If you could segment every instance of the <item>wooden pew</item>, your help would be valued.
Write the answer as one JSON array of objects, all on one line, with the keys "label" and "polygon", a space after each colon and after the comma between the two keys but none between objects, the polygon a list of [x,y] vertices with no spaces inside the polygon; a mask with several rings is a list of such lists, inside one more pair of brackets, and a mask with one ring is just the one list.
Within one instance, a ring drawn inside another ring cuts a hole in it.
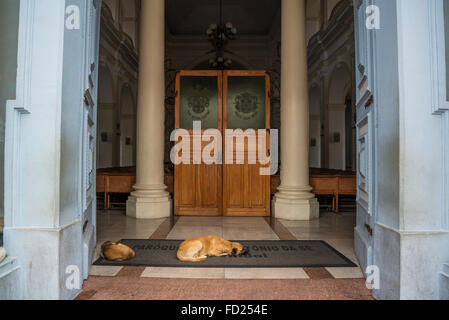
[{"label": "wooden pew", "polygon": [[[356,196],[357,192],[356,187],[356,175],[352,172],[346,172],[344,171],[311,169],[310,178],[310,184],[313,188],[312,191],[315,195],[328,196],[332,196],[332,210],[335,212],[339,212],[339,197],[343,195],[352,196]],[[280,179],[279,175],[271,177],[271,194],[275,194],[280,184]]]},{"label": "wooden pew", "polygon": [[[102,170],[98,171],[96,179],[97,183],[97,187],[96,192],[104,194],[104,207],[107,211],[111,206],[111,194],[116,193],[129,194],[133,191],[133,187],[136,182],[136,178],[135,169],[131,168],[115,168],[107,170]],[[173,175],[167,174],[165,177],[165,184],[168,186],[167,191],[173,194],[174,188],[174,179]]]},{"label": "wooden pew", "polygon": [[315,195],[328,196],[332,196],[332,211],[338,212],[338,198],[339,180],[339,176],[325,175],[311,175],[310,178],[310,184],[312,187],[312,191]]},{"label": "wooden pew", "polygon": [[[317,195],[328,196],[332,196],[332,210],[339,213],[339,198],[341,195],[356,196],[356,178],[355,173],[341,171],[312,169],[310,176],[310,184],[313,188],[312,192]],[[97,193],[104,193],[104,208],[109,209],[111,205],[110,198],[111,193],[120,193],[129,194],[133,191],[133,187],[136,181],[135,174],[135,168],[115,168],[106,170],[99,170],[97,174]],[[169,193],[174,194],[174,178],[173,174],[165,174],[165,184]],[[271,176],[271,195],[275,194],[280,184],[280,175]]]}]

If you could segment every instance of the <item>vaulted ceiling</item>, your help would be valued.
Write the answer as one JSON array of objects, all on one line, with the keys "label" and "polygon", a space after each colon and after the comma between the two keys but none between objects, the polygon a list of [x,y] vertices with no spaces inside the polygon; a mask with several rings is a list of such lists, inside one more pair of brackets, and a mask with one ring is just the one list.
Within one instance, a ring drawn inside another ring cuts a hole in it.
[{"label": "vaulted ceiling", "polygon": [[[223,0],[223,22],[231,21],[238,30],[238,36],[266,36],[280,27],[281,5],[281,0]],[[219,22],[219,6],[220,0],[166,0],[166,20],[168,32],[174,38],[186,36],[204,37],[207,29],[210,24]],[[131,37],[134,43],[138,47],[141,0],[103,0],[103,4],[108,7],[118,27]],[[307,6],[307,27],[308,39],[321,28],[323,15],[328,20],[333,9],[340,0],[306,0]]]},{"label": "vaulted ceiling", "polygon": [[[276,20],[280,17],[281,0],[223,0],[223,23],[231,21],[238,30],[238,35],[268,35],[274,24],[280,22]],[[203,35],[210,24],[219,22],[219,16],[220,0],[166,0],[166,8],[167,26],[170,33],[174,36],[184,36]]]}]

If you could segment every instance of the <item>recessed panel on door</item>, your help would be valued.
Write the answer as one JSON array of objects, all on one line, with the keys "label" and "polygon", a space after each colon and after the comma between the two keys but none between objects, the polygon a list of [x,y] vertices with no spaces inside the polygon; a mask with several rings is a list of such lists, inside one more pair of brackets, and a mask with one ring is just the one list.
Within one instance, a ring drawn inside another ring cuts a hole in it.
[{"label": "recessed panel on door", "polygon": [[[270,175],[265,175],[262,169],[270,166],[266,160],[269,156],[270,137],[268,131],[270,127],[269,78],[265,71],[224,71],[224,129],[227,133],[224,140],[224,150],[225,163],[223,169],[224,182],[223,191],[223,214],[230,216],[270,216]],[[265,143],[260,143],[263,138]]]},{"label": "recessed panel on door", "polygon": [[[207,129],[216,129],[221,132],[222,97],[221,92],[221,71],[182,71],[178,74],[176,83],[177,91],[175,128],[184,129],[179,135],[183,143],[188,148],[179,150],[179,156],[183,159],[182,163],[175,165],[175,215],[203,215],[214,216],[222,214],[222,170],[221,165],[216,163],[210,164],[203,163],[203,152],[210,142],[202,138]],[[201,131],[194,132],[194,122],[200,123]],[[220,135],[216,135],[214,140],[221,145]],[[215,156],[213,150],[210,155]],[[200,148],[195,148],[196,144]]]}]

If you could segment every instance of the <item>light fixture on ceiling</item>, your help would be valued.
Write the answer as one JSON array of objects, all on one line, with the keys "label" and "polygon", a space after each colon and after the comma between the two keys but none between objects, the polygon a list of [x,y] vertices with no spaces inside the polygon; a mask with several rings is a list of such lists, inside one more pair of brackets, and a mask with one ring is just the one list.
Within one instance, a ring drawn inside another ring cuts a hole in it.
[{"label": "light fixture on ceiling", "polygon": [[223,69],[230,68],[232,64],[232,60],[224,58],[225,48],[227,45],[229,40],[235,40],[237,33],[237,28],[233,26],[232,22],[223,23],[223,1],[221,0],[219,1],[220,11],[220,18],[219,24],[211,24],[208,29],[206,33],[209,41],[214,47],[214,51],[217,56],[209,61],[211,67],[215,69]]}]

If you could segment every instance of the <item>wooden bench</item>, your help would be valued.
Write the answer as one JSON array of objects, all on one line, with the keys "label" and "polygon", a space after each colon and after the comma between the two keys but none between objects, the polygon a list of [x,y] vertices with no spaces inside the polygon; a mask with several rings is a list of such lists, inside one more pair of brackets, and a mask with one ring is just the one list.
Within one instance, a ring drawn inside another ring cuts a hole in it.
[{"label": "wooden bench", "polygon": [[[310,178],[310,184],[312,187],[312,194],[323,196],[332,196],[332,211],[339,212],[339,202],[340,196],[356,196],[357,192],[356,187],[356,177],[355,173],[349,172],[344,172],[336,171],[333,175],[331,170],[323,170],[324,173],[320,174],[318,170],[314,169],[311,173]],[[280,177],[277,175],[272,177],[271,182],[271,193],[275,194],[280,184]]]},{"label": "wooden bench", "polygon": [[[356,196],[356,178],[355,173],[339,171],[311,169],[310,184],[313,188],[312,192],[316,195],[332,197],[332,210],[339,213],[339,200],[340,196]],[[111,206],[110,196],[114,193],[130,194],[133,190],[136,181],[135,172],[135,168],[116,168],[118,169],[99,170],[97,174],[97,193],[104,193],[104,208],[108,210]],[[165,174],[165,184],[169,193],[174,194],[174,178],[173,174]],[[271,195],[275,194],[280,184],[280,175],[271,176]]]},{"label": "wooden bench", "polygon": [[[136,183],[136,176],[135,172],[131,169],[126,170],[114,169],[108,170],[100,170],[97,174],[96,180],[97,184],[96,192],[104,195],[104,209],[106,210],[111,208],[111,194],[117,193],[118,194],[129,194],[133,191],[133,187]],[[167,192],[173,193],[174,186],[174,182],[173,175],[165,175],[165,183],[168,188]]]}]

